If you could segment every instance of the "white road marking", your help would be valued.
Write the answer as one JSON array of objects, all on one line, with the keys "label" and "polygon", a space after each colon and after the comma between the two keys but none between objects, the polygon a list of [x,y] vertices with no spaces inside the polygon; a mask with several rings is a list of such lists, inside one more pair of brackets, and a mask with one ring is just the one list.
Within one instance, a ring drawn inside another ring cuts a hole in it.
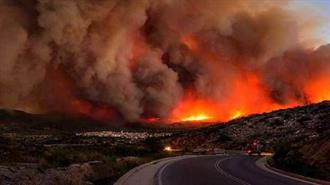
[{"label": "white road marking", "polygon": [[229,159],[232,159],[232,157],[228,157],[230,158],[225,158],[217,161],[214,165],[215,169],[222,175],[233,180],[234,181],[242,185],[251,185],[251,184],[245,181],[234,176],[223,170],[220,166],[221,162],[225,161]]}]

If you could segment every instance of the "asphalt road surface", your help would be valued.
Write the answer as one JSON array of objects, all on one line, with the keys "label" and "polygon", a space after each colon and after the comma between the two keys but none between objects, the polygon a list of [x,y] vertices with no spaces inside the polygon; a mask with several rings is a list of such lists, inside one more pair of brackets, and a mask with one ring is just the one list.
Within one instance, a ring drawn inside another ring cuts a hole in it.
[{"label": "asphalt road surface", "polygon": [[232,155],[228,156],[204,156],[180,160],[168,164],[159,171],[158,178],[158,185],[308,185],[305,183],[284,177],[265,171],[257,166],[255,162],[259,158],[240,155]]}]

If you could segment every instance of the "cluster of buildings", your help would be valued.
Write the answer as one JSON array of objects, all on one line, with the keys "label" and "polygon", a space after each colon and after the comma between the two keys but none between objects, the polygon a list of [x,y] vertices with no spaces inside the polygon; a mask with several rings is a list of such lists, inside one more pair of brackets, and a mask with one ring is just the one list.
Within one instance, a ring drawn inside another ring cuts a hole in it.
[{"label": "cluster of buildings", "polygon": [[76,136],[81,136],[100,137],[108,137],[125,139],[132,140],[143,140],[148,138],[152,138],[161,137],[171,136],[172,133],[160,132],[162,133],[156,132],[157,133],[145,132],[131,132],[125,131],[121,130],[123,131],[97,131],[89,132],[77,133]]}]

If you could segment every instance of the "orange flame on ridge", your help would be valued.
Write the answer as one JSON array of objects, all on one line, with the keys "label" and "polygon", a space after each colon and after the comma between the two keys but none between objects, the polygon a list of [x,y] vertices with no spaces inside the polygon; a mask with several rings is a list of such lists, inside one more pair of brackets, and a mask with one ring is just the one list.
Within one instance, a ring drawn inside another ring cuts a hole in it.
[{"label": "orange flame on ridge", "polygon": [[[189,90],[173,110],[170,117],[170,122],[204,122],[227,121],[251,114],[258,113],[269,112],[274,110],[288,108],[307,103],[293,98],[282,104],[274,101],[271,97],[269,93],[265,88],[262,83],[259,76],[253,72],[248,72],[241,69],[241,75],[234,78],[231,82],[230,93],[224,98],[220,100],[211,100],[199,97],[194,91]],[[309,103],[314,103],[326,100],[330,100],[330,75],[324,75],[309,81],[304,88],[303,91]],[[221,58],[215,53],[211,52],[204,48],[200,47],[197,39],[191,36],[183,35],[181,41],[193,55],[204,59],[210,62],[216,62]]]}]

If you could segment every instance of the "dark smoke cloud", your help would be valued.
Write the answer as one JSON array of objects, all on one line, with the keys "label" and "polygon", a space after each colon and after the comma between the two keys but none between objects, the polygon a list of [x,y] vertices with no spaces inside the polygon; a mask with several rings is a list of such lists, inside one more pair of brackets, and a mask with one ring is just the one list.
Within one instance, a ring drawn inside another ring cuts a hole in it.
[{"label": "dark smoke cloud", "polygon": [[0,0],[0,107],[15,108],[33,111],[64,109],[69,101],[76,98],[107,104],[115,108],[127,121],[135,121],[142,117],[157,117],[166,118],[187,89],[193,89],[199,96],[212,100],[221,101],[230,93],[232,80],[249,72],[256,73],[262,77],[262,82],[270,96],[276,103],[285,103],[291,99],[308,102],[302,89],[305,82],[317,74],[330,75],[330,45],[311,50],[299,43],[299,35],[302,31],[299,25],[305,20],[302,16],[297,20],[297,16],[281,8],[288,1],[226,0],[160,0],[156,1],[146,0]]}]

